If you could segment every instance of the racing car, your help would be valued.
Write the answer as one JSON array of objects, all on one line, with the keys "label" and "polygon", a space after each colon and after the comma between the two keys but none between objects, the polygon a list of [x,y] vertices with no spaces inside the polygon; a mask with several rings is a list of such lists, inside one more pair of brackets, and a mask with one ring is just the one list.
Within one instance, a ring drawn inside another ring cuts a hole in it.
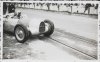
[{"label": "racing car", "polygon": [[32,36],[33,35],[39,35],[50,36],[54,31],[54,23],[51,21],[47,19],[39,18],[34,18],[33,16],[33,19],[29,19],[27,15],[20,14],[23,12],[11,12],[13,13],[6,14],[4,15],[3,20],[3,27],[4,31],[8,31],[14,33],[14,35],[17,41],[21,43],[23,43],[29,39],[30,35]]}]

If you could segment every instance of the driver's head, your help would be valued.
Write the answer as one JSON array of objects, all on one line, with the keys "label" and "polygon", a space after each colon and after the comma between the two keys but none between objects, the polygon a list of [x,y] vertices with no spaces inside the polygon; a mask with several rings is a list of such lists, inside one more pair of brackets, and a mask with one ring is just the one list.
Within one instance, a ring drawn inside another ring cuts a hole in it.
[{"label": "driver's head", "polygon": [[14,16],[17,16],[19,19],[21,16],[21,11],[15,11]]}]

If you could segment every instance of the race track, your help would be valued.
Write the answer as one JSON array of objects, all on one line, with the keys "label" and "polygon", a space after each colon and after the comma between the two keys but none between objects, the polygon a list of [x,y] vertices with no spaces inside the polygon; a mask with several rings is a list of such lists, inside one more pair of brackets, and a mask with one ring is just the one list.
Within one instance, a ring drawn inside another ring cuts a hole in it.
[{"label": "race track", "polygon": [[97,39],[97,19],[89,17],[83,15],[83,16],[76,15],[72,15],[61,13],[51,12],[38,10],[30,9],[21,9],[19,8],[17,9],[28,15],[29,19],[40,17],[42,18],[46,18],[52,20],[53,20],[54,24],[55,24],[55,28],[54,32],[50,37],[38,36],[34,36],[30,38],[29,39],[29,40],[22,44],[17,42],[14,36],[10,34],[6,33],[4,33],[3,50],[4,50],[3,57],[5,59],[31,59],[48,60],[67,60],[65,61],[70,60],[82,59],[85,60],[96,60],[97,58],[97,48],[98,44]]}]

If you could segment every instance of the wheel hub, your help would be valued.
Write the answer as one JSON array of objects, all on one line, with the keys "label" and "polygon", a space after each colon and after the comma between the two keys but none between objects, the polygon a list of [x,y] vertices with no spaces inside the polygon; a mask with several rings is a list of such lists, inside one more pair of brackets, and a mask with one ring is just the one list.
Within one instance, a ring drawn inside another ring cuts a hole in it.
[{"label": "wheel hub", "polygon": [[23,40],[24,38],[24,33],[22,29],[21,28],[17,28],[16,30],[16,34],[15,34],[18,40]]}]

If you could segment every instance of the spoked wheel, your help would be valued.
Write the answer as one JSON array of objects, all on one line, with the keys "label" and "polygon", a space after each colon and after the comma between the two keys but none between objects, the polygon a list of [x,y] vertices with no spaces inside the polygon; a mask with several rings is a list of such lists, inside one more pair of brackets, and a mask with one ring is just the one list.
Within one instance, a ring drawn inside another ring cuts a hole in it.
[{"label": "spoked wheel", "polygon": [[15,38],[16,38],[18,42],[22,43],[26,41],[27,40],[28,40],[29,33],[27,29],[27,28],[22,25],[17,25],[14,30]]},{"label": "spoked wheel", "polygon": [[44,36],[50,36],[54,31],[54,26],[53,22],[50,21],[50,20],[46,20],[44,21],[45,25],[45,29],[46,33],[45,31]]}]

